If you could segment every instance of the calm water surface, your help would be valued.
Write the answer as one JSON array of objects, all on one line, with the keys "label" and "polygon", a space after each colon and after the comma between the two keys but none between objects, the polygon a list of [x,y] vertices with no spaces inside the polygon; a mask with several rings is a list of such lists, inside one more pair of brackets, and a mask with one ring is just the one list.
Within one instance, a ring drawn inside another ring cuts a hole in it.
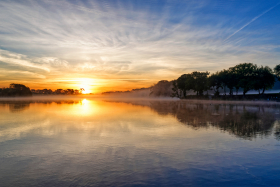
[{"label": "calm water surface", "polygon": [[123,102],[82,99],[62,101],[0,101],[0,186],[129,186],[280,186],[280,107],[272,106],[193,104],[176,101],[129,101]]}]

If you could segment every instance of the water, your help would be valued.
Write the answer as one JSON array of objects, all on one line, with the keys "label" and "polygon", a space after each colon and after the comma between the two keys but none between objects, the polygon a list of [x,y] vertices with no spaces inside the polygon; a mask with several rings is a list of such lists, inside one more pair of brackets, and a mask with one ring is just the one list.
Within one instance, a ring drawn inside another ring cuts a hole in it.
[{"label": "water", "polygon": [[197,104],[177,101],[124,101],[78,99],[74,100],[54,101],[0,101],[0,186],[129,186],[280,186],[280,110],[280,106],[250,105]]}]

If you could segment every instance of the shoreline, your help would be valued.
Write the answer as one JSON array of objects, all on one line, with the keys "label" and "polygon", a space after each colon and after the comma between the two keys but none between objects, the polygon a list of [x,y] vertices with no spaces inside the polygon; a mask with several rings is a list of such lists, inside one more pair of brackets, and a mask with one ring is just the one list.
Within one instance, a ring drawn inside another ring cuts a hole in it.
[{"label": "shoreline", "polygon": [[195,99],[183,99],[167,97],[156,97],[158,98],[152,97],[108,97],[100,96],[94,95],[96,96],[85,95],[67,96],[63,95],[65,96],[42,96],[20,97],[0,97],[0,102],[5,101],[37,101],[47,101],[68,100],[79,100],[83,99],[96,100],[101,100],[122,101],[148,101],[169,102],[175,102],[187,104],[219,104],[238,104],[255,105],[275,105],[280,106],[280,102],[278,102],[274,100],[268,100],[270,101],[262,100],[255,101],[249,100],[217,100],[211,99],[213,100]]}]

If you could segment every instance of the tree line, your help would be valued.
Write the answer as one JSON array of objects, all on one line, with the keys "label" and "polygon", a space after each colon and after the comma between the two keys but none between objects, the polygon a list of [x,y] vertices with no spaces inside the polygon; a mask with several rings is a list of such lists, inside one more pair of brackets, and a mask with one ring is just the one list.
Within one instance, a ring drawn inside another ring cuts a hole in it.
[{"label": "tree line", "polygon": [[42,95],[79,95],[83,93],[85,91],[84,88],[76,89],[57,89],[53,91],[54,90],[48,89],[36,89],[38,90],[33,89],[29,90],[31,89],[22,84],[18,84],[12,83],[9,87],[5,88],[0,88],[0,97],[6,97],[23,96]]},{"label": "tree line", "polygon": [[201,96],[205,92],[212,90],[214,91],[214,96],[220,96],[220,89],[224,89],[224,95],[226,95],[226,89],[230,90],[229,91],[229,95],[232,96],[235,89],[237,95],[239,90],[242,89],[243,91],[243,97],[250,90],[255,90],[259,92],[259,94],[264,94],[265,90],[271,89],[274,85],[277,77],[279,80],[280,70],[280,65],[277,65],[273,70],[267,66],[257,66],[256,64],[248,63],[242,63],[228,69],[224,69],[210,75],[209,71],[201,72],[195,71],[191,73],[181,75],[177,80],[173,81],[173,96],[178,97],[186,97],[187,91],[193,90],[196,94]]},{"label": "tree line", "polygon": [[267,66],[258,66],[252,63],[242,63],[232,67],[215,72],[217,73],[210,74],[208,71],[204,72],[195,71],[191,73],[181,75],[180,77],[172,81],[160,81],[152,87],[151,95],[156,96],[169,96],[181,98],[186,98],[189,91],[193,91],[196,95],[200,96],[204,95],[208,95],[208,91],[212,91],[216,97],[220,96],[220,93],[223,89],[224,95],[233,96],[235,91],[235,95],[238,95],[238,91],[242,90],[244,97],[248,91],[252,90],[256,90],[260,95],[264,94],[265,90],[273,88],[274,84],[277,79],[280,80],[280,65],[277,65],[273,70]]},{"label": "tree line", "polygon": [[30,91],[34,94],[43,95],[78,95],[83,93],[84,90],[85,92],[84,88],[80,88],[79,90],[77,89],[57,89],[53,91],[54,90],[48,89],[36,89],[38,90],[33,89]]},{"label": "tree line", "polygon": [[13,84],[10,84],[9,88],[0,88],[0,96],[4,97],[17,96],[32,96],[32,93],[29,87],[27,87],[24,85],[20,84],[16,84],[12,83]]}]

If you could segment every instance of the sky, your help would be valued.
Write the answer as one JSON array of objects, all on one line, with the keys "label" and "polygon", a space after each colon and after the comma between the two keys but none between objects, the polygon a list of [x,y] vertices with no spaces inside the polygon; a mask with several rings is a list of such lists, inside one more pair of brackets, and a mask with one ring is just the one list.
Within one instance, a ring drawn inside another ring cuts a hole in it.
[{"label": "sky", "polygon": [[11,83],[24,84],[32,89],[85,88],[87,92],[98,93],[106,91],[126,90],[151,86],[161,80],[171,80],[176,79],[182,74],[197,71],[207,71],[211,73],[234,66],[240,63],[248,62],[273,68],[280,63],[280,0],[198,0],[119,0],[102,0],[97,1],[91,0],[0,0],[0,87],[7,87]]}]

